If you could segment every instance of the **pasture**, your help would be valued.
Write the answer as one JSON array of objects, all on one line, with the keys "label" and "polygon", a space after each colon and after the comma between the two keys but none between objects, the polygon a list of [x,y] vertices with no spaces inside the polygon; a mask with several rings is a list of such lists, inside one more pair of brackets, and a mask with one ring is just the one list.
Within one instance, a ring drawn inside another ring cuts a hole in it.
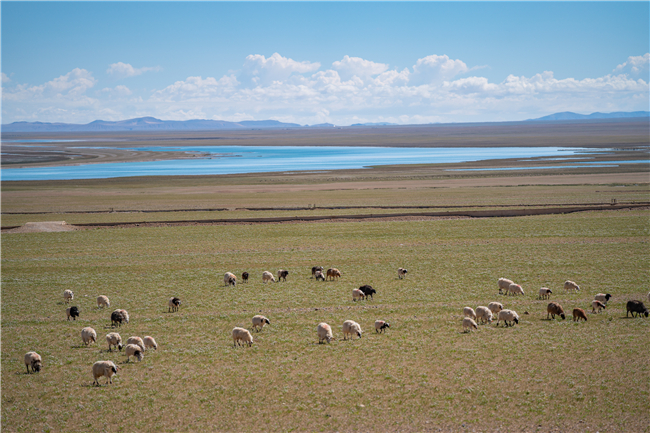
[{"label": "pasture", "polygon": [[[56,431],[553,431],[650,431],[650,318],[625,318],[625,303],[630,299],[648,300],[650,263],[648,210],[633,210],[512,218],[176,227],[83,230],[59,233],[2,234],[2,429],[7,432]],[[486,305],[495,300],[520,313],[520,324],[510,328],[482,325],[472,334],[462,334],[462,307]],[[537,290],[545,285],[553,290],[550,300],[560,302],[568,313],[577,306],[589,311],[595,293],[612,293],[607,310],[578,325],[568,320],[546,320],[546,300],[537,300]],[[142,363],[125,363],[125,352],[108,352],[104,336],[115,329],[125,340],[132,335],[155,337],[160,349],[146,352]],[[233,348],[231,331],[236,325],[251,329],[251,316],[263,313],[272,322],[257,334],[252,348]],[[91,367],[96,360],[112,360],[121,368],[112,386],[92,387]],[[310,280],[313,265],[340,268],[343,278],[332,283]],[[522,285],[526,293],[519,297],[498,296],[497,278],[507,277]],[[63,290],[72,289],[82,316],[76,321],[66,321]],[[341,323],[348,318],[359,322],[364,332],[362,339],[342,341]],[[32,349],[42,355],[44,367],[40,374],[26,374],[23,355]],[[332,325],[336,339],[329,345],[317,345],[316,325],[323,321]],[[109,313],[117,307],[129,310],[131,323],[111,330]],[[352,302],[351,290],[368,283],[378,291],[373,300]],[[290,272],[286,282],[262,284],[261,273],[282,268]],[[89,325],[98,332],[98,344],[83,347],[79,331]],[[579,293],[564,293],[562,283],[571,278],[583,288]],[[240,279],[236,287],[224,287],[223,273],[233,271]],[[174,295],[183,299],[179,312],[168,313],[167,300]],[[385,335],[373,332],[374,320],[385,319],[391,324]],[[102,294],[110,297],[111,308],[98,310],[95,299]],[[409,269],[405,280],[397,279],[398,266]],[[480,202],[480,191],[467,198],[470,203]],[[252,274],[248,283],[241,284],[242,271]],[[587,192],[594,198],[604,186]]]}]

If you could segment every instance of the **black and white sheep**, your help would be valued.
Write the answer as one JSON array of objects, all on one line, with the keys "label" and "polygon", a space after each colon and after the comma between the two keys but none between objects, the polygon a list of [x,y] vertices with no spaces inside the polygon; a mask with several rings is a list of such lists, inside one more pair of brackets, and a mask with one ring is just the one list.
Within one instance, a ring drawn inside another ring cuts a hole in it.
[{"label": "black and white sheep", "polygon": [[406,270],[408,269],[403,268],[399,267],[401,268],[398,268],[398,278],[401,279],[405,277],[408,271]]},{"label": "black and white sheep", "polygon": [[231,286],[229,285],[236,286],[236,277],[233,273],[229,272],[226,272],[224,275],[224,282],[225,286]]},{"label": "black and white sheep", "polygon": [[606,305],[609,300],[612,296],[613,295],[609,294],[597,293],[599,294],[595,295],[594,300],[599,301],[604,304]]},{"label": "black and white sheep", "polygon": [[142,361],[144,357],[143,350],[139,345],[135,344],[127,344],[125,347],[125,353],[127,357],[127,362],[129,362],[131,356],[134,356],[138,361]]},{"label": "black and white sheep", "polygon": [[286,283],[286,277],[288,276],[289,272],[289,271],[281,269],[277,271],[277,280],[278,282],[282,280],[284,280]]},{"label": "black and white sheep", "polygon": [[353,301],[362,300],[366,299],[365,298],[365,296],[364,292],[359,289],[356,289],[356,288],[352,290],[352,297]]},{"label": "black and white sheep", "polygon": [[69,320],[72,316],[73,320],[76,320],[77,317],[79,317],[79,310],[77,306],[73,306],[66,309],[67,320],[69,321]]},{"label": "black and white sheep", "polygon": [[169,299],[168,304],[168,312],[175,312],[179,310],[179,306],[181,305],[181,300],[177,297],[173,297]]},{"label": "black and white sheep", "polygon": [[112,352],[112,346],[115,346],[120,352],[123,346],[121,336],[117,332],[113,332],[106,335],[106,340],[108,344],[108,350]]},{"label": "black and white sheep", "polygon": [[324,270],[323,266],[315,266],[311,268],[311,272],[312,276],[311,278],[315,278],[318,271],[320,271],[321,274],[321,276]]},{"label": "black and white sheep", "polygon": [[254,315],[252,319],[252,323],[253,329],[261,331],[266,324],[270,324],[270,323],[269,319],[262,315]]},{"label": "black and white sheep", "polygon": [[592,313],[600,313],[602,309],[606,309],[606,304],[605,304],[602,302],[597,300],[593,300],[592,303]]},{"label": "black and white sheep", "polygon": [[503,320],[506,327],[511,326],[519,323],[519,316],[514,310],[505,309],[500,311],[498,315],[497,326],[499,325],[499,322]]},{"label": "black and white sheep", "polygon": [[543,287],[539,289],[539,299],[548,299],[550,298],[550,294],[552,294],[552,290],[548,288],[544,287]]},{"label": "black and white sheep", "polygon": [[104,375],[107,379],[107,384],[112,384],[112,376],[117,375],[118,369],[116,365],[111,361],[98,361],[93,364],[92,371],[94,379],[93,385],[101,386],[98,379]]},{"label": "black and white sheep", "polygon": [[385,329],[390,328],[390,324],[387,322],[383,320],[376,320],[375,323],[375,327],[376,333],[381,333],[385,332]]},{"label": "black and white sheep", "polygon": [[352,320],[346,320],[343,324],[342,329],[345,341],[349,335],[351,339],[353,334],[356,334],[360,339],[362,336],[362,331],[360,325],[356,322]]}]

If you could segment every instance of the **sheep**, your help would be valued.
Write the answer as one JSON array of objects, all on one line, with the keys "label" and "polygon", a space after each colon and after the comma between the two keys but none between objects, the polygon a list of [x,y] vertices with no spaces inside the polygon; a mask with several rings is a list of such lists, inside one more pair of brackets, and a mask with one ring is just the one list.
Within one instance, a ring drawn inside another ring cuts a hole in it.
[{"label": "sheep", "polygon": [[126,345],[138,345],[143,353],[146,350],[145,345],[143,339],[137,336],[132,336],[127,339]]},{"label": "sheep", "polygon": [[253,338],[249,331],[243,328],[235,327],[232,331],[233,342],[234,342],[233,346],[244,345],[252,346],[253,342]]},{"label": "sheep", "polygon": [[317,272],[320,271],[321,275],[324,269],[322,266],[313,266],[311,270],[312,275],[311,279],[315,278]]},{"label": "sheep", "polygon": [[100,386],[98,379],[104,375],[107,379],[107,385],[112,383],[112,376],[117,374],[118,369],[116,365],[111,361],[98,361],[93,364],[92,371],[94,379],[93,385],[95,384],[98,386]]},{"label": "sheep", "polygon": [[30,366],[32,371],[38,373],[42,368],[42,359],[40,355],[36,352],[30,351],[25,354],[24,358],[24,362],[26,366],[28,375],[30,372]]},{"label": "sheep", "polygon": [[548,299],[550,298],[550,294],[552,294],[552,290],[548,288],[544,287],[543,287],[539,289],[539,299]]},{"label": "sheep", "polygon": [[478,327],[475,321],[469,317],[465,317],[462,322],[463,326],[463,332],[471,332],[472,329],[478,329]]},{"label": "sheep", "polygon": [[285,270],[280,269],[277,273],[278,278],[278,282],[282,280],[284,280],[286,283],[286,277],[288,276],[289,272]]},{"label": "sheep", "polygon": [[374,294],[376,294],[376,290],[371,287],[373,286],[368,285],[364,285],[358,288],[365,294],[366,300],[368,296],[369,297],[372,299]]},{"label": "sheep", "polygon": [[563,320],[565,319],[565,315],[564,311],[562,307],[559,303],[555,302],[552,302],[547,305],[547,319],[549,319],[549,314],[554,320],[556,315],[559,315],[562,319]]},{"label": "sheep", "polygon": [[157,344],[154,338],[150,336],[145,336],[143,340],[145,347],[145,349],[152,349],[157,350]]},{"label": "sheep", "polygon": [[271,281],[276,282],[275,278],[272,273],[268,271],[264,271],[262,275],[262,279],[263,283],[268,283],[266,282]]},{"label": "sheep", "polygon": [[505,278],[499,278],[498,281],[499,294],[500,294],[504,291],[507,293],[509,285],[514,284],[514,282],[513,281]]},{"label": "sheep", "polygon": [[568,280],[564,282],[564,289],[567,291],[572,291],[570,290],[579,291],[580,289],[580,288],[575,282]]},{"label": "sheep", "polygon": [[601,311],[601,309],[606,309],[606,305],[600,301],[596,300],[595,300],[593,301],[592,302],[592,313],[596,313],[596,309],[599,314]]},{"label": "sheep", "polygon": [[403,268],[399,267],[401,268],[398,268],[398,278],[401,279],[405,277],[407,273],[407,269]]},{"label": "sheep", "polygon": [[635,317],[635,312],[639,318],[642,314],[646,317],[650,316],[648,310],[642,302],[637,300],[631,300],[627,302],[626,307],[627,311],[626,312],[626,317],[628,317],[628,313],[631,313],[632,317]]},{"label": "sheep", "polygon": [[525,294],[524,291],[520,285],[516,284],[511,284],[508,286],[507,293],[508,294],[516,295],[519,294],[523,295]]},{"label": "sheep", "polygon": [[98,308],[110,307],[110,301],[108,297],[104,295],[100,295],[99,297],[98,295],[97,302]]},{"label": "sheep", "polygon": [[224,280],[225,286],[230,286],[228,285],[236,286],[236,277],[233,273],[229,272],[226,272],[224,275]]},{"label": "sheep", "polygon": [[326,279],[332,278],[331,279],[333,280],[337,278],[341,277],[341,273],[338,269],[334,268],[331,268],[327,270],[326,275]]},{"label": "sheep", "polygon": [[249,273],[247,272],[243,272],[242,275],[242,282],[245,283],[247,282],[249,277]]},{"label": "sheep", "polygon": [[463,312],[463,316],[465,317],[469,317],[475,320],[476,320],[476,316],[477,318],[475,311],[470,307],[464,307]]},{"label": "sheep", "polygon": [[96,343],[97,339],[97,335],[95,330],[91,327],[86,327],[81,330],[81,337],[84,344],[87,345],[91,343]]},{"label": "sheep", "polygon": [[595,294],[594,300],[599,301],[604,304],[606,305],[609,300],[612,296],[611,294],[606,294],[600,293],[596,295]]},{"label": "sheep", "polygon": [[63,296],[65,303],[68,303],[74,299],[74,295],[72,291],[68,289],[66,289],[63,294]]},{"label": "sheep", "polygon": [[131,356],[134,356],[138,361],[142,361],[144,357],[142,348],[139,345],[135,344],[127,344],[125,347],[125,353],[127,356],[127,362],[129,362]]},{"label": "sheep", "polygon": [[361,300],[365,299],[365,294],[359,289],[353,289],[352,292],[353,301]]},{"label": "sheep", "polygon": [[493,320],[493,315],[489,308],[484,306],[478,306],[476,309],[476,316],[480,323],[491,323]]},{"label": "sheep", "polygon": [[492,302],[488,304],[488,308],[493,314],[494,315],[498,315],[499,312],[503,310],[503,305],[500,303],[496,302]]},{"label": "sheep", "polygon": [[181,304],[181,300],[177,297],[173,297],[169,299],[168,304],[168,312],[174,312],[178,311],[179,307]]},{"label": "sheep", "polygon": [[254,328],[256,331],[258,327],[260,332],[261,331],[266,323],[270,325],[270,323],[269,319],[264,316],[260,315],[255,315],[252,319],[253,330]]},{"label": "sheep", "polygon": [[506,327],[515,325],[519,323],[519,316],[514,310],[505,309],[500,311],[498,315],[497,326],[498,326],[500,321],[503,320]]},{"label": "sheep", "polygon": [[128,313],[125,312],[127,311],[120,309],[116,309],[118,310],[113,311],[111,315],[111,318],[112,326],[116,326],[116,325],[120,326],[123,322],[127,323],[129,322]]},{"label": "sheep", "polygon": [[376,320],[375,323],[375,327],[376,333],[381,333],[385,332],[385,329],[390,327],[389,323],[382,320]]},{"label": "sheep", "polygon": [[121,337],[118,333],[114,332],[113,332],[106,335],[106,340],[108,344],[108,350],[112,352],[112,346],[113,346],[117,347],[119,351],[121,351],[123,346]]},{"label": "sheep", "polygon": [[315,274],[315,278],[318,282],[318,280],[325,281],[325,276],[324,276],[322,271],[321,270],[317,270]]},{"label": "sheep", "polygon": [[333,337],[331,326],[326,323],[322,322],[317,327],[317,332],[319,340],[319,344],[322,344],[325,339],[329,345]]},{"label": "sheep", "polygon": [[79,311],[78,307],[74,306],[73,306],[66,309],[67,320],[69,321],[70,317],[72,317],[76,322],[76,318],[79,317]]},{"label": "sheep", "polygon": [[360,339],[362,336],[362,331],[360,326],[357,322],[350,320],[346,320],[343,324],[342,328],[344,336],[344,340],[346,340],[348,335],[352,338],[352,334],[356,334]]},{"label": "sheep", "polygon": [[573,321],[580,321],[580,319],[584,319],[584,321],[587,321],[587,317],[585,312],[583,309],[577,308],[573,310]]}]

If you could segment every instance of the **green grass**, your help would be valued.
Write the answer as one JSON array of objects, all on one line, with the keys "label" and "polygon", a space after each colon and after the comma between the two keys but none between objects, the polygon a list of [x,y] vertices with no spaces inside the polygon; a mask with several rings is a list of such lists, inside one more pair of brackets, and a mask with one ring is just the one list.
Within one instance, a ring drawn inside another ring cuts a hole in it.
[{"label": "green grass", "polygon": [[[650,431],[650,365],[647,361],[650,319],[624,319],[627,299],[645,299],[650,286],[649,211],[617,211],[517,218],[392,222],[366,222],[84,230],[61,233],[4,234],[2,240],[2,425],[3,431],[305,431],[371,431],[476,430]],[[142,363],[124,363],[124,353],[107,353],[104,335],[110,331],[110,310],[126,308],[132,321],[118,330],[123,337],[153,335],[159,344],[158,352],[147,352]],[[511,329],[486,325],[470,335],[461,333],[462,307],[484,305],[495,300],[518,312],[522,322]],[[587,309],[598,291],[615,295],[605,311],[583,323],[544,320],[547,301],[536,300],[537,290],[544,285],[553,289],[551,300],[560,302],[568,312],[577,307]],[[251,328],[250,318],[261,311],[272,323],[257,334],[252,348],[233,348],[230,332],[235,325]],[[112,386],[92,387],[91,364],[100,359],[114,360],[121,369]],[[316,282],[309,278],[312,265],[340,268],[344,276],[337,282]],[[66,322],[62,294],[65,289],[73,289],[82,316],[75,322]],[[525,297],[498,296],[496,279],[508,277],[523,285]],[[22,356],[32,349],[43,355],[44,371],[26,376]],[[365,332],[360,340],[342,341],[341,324],[346,318],[358,321]],[[379,292],[373,301],[352,303],[351,289],[369,283]],[[331,324],[337,339],[330,345],[318,345],[315,328],[321,320]],[[226,289],[221,278],[226,271],[252,273],[249,283]],[[261,271],[282,269],[291,271],[286,283],[261,284]],[[99,344],[81,348],[80,330],[89,325],[98,331]],[[167,299],[175,295],[184,301],[179,313],[167,314]],[[386,319],[392,326],[383,336],[371,330],[375,319]],[[582,292],[564,293],[561,286],[567,278],[579,282]],[[96,297],[102,293],[112,300],[109,311],[97,310]],[[401,266],[410,269],[406,280],[397,280],[396,269]]]}]

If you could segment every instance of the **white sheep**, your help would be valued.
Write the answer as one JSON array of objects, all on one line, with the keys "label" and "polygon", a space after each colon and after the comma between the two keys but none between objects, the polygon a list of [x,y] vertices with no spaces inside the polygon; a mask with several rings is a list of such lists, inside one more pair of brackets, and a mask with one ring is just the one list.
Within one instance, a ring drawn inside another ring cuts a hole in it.
[{"label": "white sheep", "polygon": [[552,294],[552,290],[548,288],[544,287],[541,287],[539,291],[539,299],[548,299],[550,298],[550,294]]},{"label": "white sheep", "polygon": [[33,372],[39,372],[42,368],[42,359],[40,355],[36,352],[30,351],[25,354],[24,358],[24,362],[26,366],[28,375],[30,372],[30,366]]},{"label": "white sheep", "polygon": [[478,327],[475,321],[469,317],[465,317],[462,322],[463,326],[463,332],[471,332],[472,329],[478,329]]},{"label": "white sheep", "polygon": [[121,312],[126,323],[128,324],[129,322],[129,314],[126,310],[122,309],[118,309],[117,311]]},{"label": "white sheep", "polygon": [[268,283],[266,282],[271,281],[276,282],[275,278],[272,273],[268,271],[264,271],[262,275],[262,279],[263,283]]},{"label": "white sheep", "polygon": [[575,291],[579,291],[580,289],[580,288],[575,282],[568,280],[564,282],[564,289],[567,291],[571,291],[571,290]]},{"label": "white sheep", "polygon": [[65,301],[65,303],[68,303],[74,299],[74,295],[72,291],[68,289],[66,289],[63,294],[63,297]]},{"label": "white sheep", "polygon": [[130,360],[130,356],[134,356],[138,361],[142,361],[144,357],[143,351],[141,347],[139,345],[135,344],[127,344],[125,347],[125,353],[127,356],[127,362],[131,361]]},{"label": "white sheep", "polygon": [[465,317],[469,317],[475,320],[476,320],[476,316],[477,318],[475,311],[470,307],[464,307],[463,312],[463,316]]},{"label": "white sheep", "polygon": [[604,304],[606,305],[609,300],[612,296],[611,294],[607,294],[599,293],[595,295],[594,300],[599,301]]},{"label": "white sheep", "polygon": [[510,284],[508,288],[508,294],[516,295],[520,294],[523,295],[525,294],[524,291],[520,285],[516,284]]},{"label": "white sheep", "polygon": [[386,328],[390,328],[390,324],[387,322],[383,320],[376,320],[375,323],[375,327],[376,333],[384,333]]},{"label": "white sheep", "polygon": [[118,333],[114,332],[110,333],[106,335],[106,340],[108,344],[108,347],[109,351],[112,351],[112,346],[114,346],[120,350],[120,352],[123,346],[121,337]]},{"label": "white sheep", "polygon": [[253,338],[250,332],[246,329],[239,327],[235,327],[232,331],[233,342],[234,342],[233,346],[246,345],[246,344],[250,347],[253,343]]},{"label": "white sheep", "polygon": [[157,344],[154,338],[150,336],[145,336],[143,340],[146,349],[152,349],[157,350]]},{"label": "white sheep", "polygon": [[501,303],[497,302],[492,302],[488,304],[489,311],[490,310],[493,314],[494,315],[498,315],[499,312],[503,310],[503,306]]},{"label": "white sheep", "polygon": [[326,323],[322,322],[317,327],[317,332],[319,340],[319,344],[322,344],[324,340],[329,344],[334,337],[333,336],[332,330],[330,326]]},{"label": "white sheep", "polygon": [[128,338],[126,344],[129,345],[131,344],[139,346],[143,352],[146,350],[145,345],[143,339],[137,336],[133,336]]},{"label": "white sheep", "polygon": [[266,323],[270,325],[270,323],[269,319],[262,315],[255,315],[252,319],[252,321],[253,329],[257,330],[259,327],[259,331],[261,331]]},{"label": "white sheep", "polygon": [[86,327],[81,330],[81,337],[84,344],[87,345],[91,343],[95,343],[97,339],[97,335],[95,330],[91,327]]},{"label": "white sheep", "polygon": [[100,295],[99,297],[98,295],[97,302],[98,308],[110,307],[110,301],[108,297],[104,295]]},{"label": "white sheep", "polygon": [[508,287],[512,284],[514,284],[515,283],[511,280],[504,278],[499,278],[498,281],[498,286],[500,295],[504,290],[507,294]]},{"label": "white sheep", "polygon": [[225,286],[229,286],[230,285],[235,286],[236,284],[236,277],[233,273],[229,272],[226,272],[224,275],[224,280]]},{"label": "white sheep", "polygon": [[352,320],[346,320],[343,324],[342,329],[344,337],[344,340],[346,340],[348,335],[352,338],[352,335],[355,334],[360,338],[362,337],[362,331],[360,325],[356,322]]},{"label": "white sheep", "polygon": [[519,322],[519,317],[518,315],[515,311],[511,310],[505,309],[500,311],[498,315],[497,326],[498,326],[500,321],[504,321],[506,327],[509,326],[513,326],[514,323],[518,324]]},{"label": "white sheep", "polygon": [[352,290],[352,293],[353,301],[361,300],[365,299],[365,295],[364,292],[359,289],[356,288]]},{"label": "white sheep", "polygon": [[491,323],[493,320],[493,315],[489,308],[484,306],[478,306],[476,309],[476,316],[478,320],[482,323]]},{"label": "white sheep", "polygon": [[100,386],[98,379],[104,375],[107,379],[107,384],[112,383],[112,376],[117,374],[118,369],[116,365],[111,361],[98,361],[93,364],[92,371],[94,379],[93,384]]},{"label": "white sheep", "polygon": [[408,269],[403,268],[399,267],[401,268],[398,268],[398,278],[401,279],[405,277],[408,271],[406,270]]},{"label": "white sheep", "polygon": [[592,303],[592,313],[599,313],[602,311],[601,310],[606,308],[606,304],[598,300],[593,300]]}]

